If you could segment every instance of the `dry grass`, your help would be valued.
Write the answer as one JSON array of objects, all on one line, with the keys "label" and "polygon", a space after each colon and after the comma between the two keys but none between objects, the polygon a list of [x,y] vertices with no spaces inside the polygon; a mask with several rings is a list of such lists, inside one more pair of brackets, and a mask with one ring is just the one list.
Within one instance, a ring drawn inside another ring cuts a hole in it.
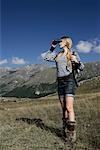
[{"label": "dry grass", "polygon": [[[62,120],[61,122],[62,114],[60,104],[56,95],[52,95],[47,97],[38,99],[39,100],[22,99],[21,98],[19,102],[17,98],[4,98],[4,100],[0,102],[0,150],[54,150],[64,150],[64,149],[68,150],[68,144],[65,145],[63,140],[62,137]],[[75,110],[77,122],[77,142],[75,146],[77,150],[99,150],[100,148],[100,115],[99,117],[100,111],[100,102],[99,104],[100,97],[100,93],[94,93],[96,94],[91,94],[77,95],[75,98]]]}]

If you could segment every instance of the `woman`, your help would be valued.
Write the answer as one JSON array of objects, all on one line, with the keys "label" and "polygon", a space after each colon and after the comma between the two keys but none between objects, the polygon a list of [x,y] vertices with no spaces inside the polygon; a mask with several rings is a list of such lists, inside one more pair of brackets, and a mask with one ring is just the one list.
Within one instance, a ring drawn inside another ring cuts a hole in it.
[{"label": "woman", "polygon": [[63,115],[63,127],[64,135],[66,138],[66,134],[65,130],[67,127],[67,134],[69,139],[74,142],[76,139],[75,125],[76,125],[74,109],[73,105],[74,101],[74,98],[76,86],[73,74],[73,71],[72,62],[74,62],[81,65],[78,66],[82,69],[84,67],[82,63],[80,63],[80,60],[78,54],[76,54],[76,56],[72,54],[71,49],[72,45],[72,41],[70,37],[65,36],[61,37],[59,41],[55,41],[55,39],[52,43],[51,50],[50,48],[51,54],[55,48],[58,43],[59,43],[59,45],[62,50],[51,59],[50,60],[50,55],[48,60],[48,55],[44,58],[49,61],[54,59],[56,63],[57,71],[58,90],[58,94],[62,109]]}]

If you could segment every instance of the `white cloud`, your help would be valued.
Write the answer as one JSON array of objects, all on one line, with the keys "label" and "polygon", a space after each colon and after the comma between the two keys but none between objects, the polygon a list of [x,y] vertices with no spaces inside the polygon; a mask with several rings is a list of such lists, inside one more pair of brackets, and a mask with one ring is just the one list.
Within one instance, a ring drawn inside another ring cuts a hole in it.
[{"label": "white cloud", "polygon": [[79,42],[76,46],[76,47],[79,52],[88,53],[92,50],[93,44],[91,42],[85,41],[79,41]]},{"label": "white cloud", "polygon": [[0,65],[7,64],[8,63],[7,59],[2,59],[4,60],[0,60]]},{"label": "white cloud", "polygon": [[96,53],[100,53],[100,41],[97,37],[96,39],[89,41],[79,41],[77,45],[76,46],[77,51],[84,53],[87,53],[91,52],[91,51]]},{"label": "white cloud", "polygon": [[94,46],[94,51],[98,53],[100,53],[100,45],[99,45],[95,47]]},{"label": "white cloud", "polygon": [[94,52],[99,53],[100,53],[100,39],[98,39],[96,38],[93,42],[92,40],[93,46],[93,48]]},{"label": "white cloud", "polygon": [[13,57],[12,60],[12,64],[22,65],[26,64],[25,60],[23,58]]}]

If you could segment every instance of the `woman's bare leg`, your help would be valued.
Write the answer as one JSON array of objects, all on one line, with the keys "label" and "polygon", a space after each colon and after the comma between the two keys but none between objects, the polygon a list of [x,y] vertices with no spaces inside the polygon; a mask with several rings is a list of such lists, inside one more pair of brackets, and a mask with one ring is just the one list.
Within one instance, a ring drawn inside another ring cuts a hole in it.
[{"label": "woman's bare leg", "polygon": [[68,112],[69,120],[67,123],[67,127],[68,133],[67,132],[68,138],[71,142],[75,142],[76,140],[76,129],[75,131],[76,126],[75,115],[73,105],[74,99],[75,98],[71,96],[67,96],[66,99],[66,107]]},{"label": "woman's bare leg", "polygon": [[63,114],[63,118],[66,119],[64,118],[68,118],[68,112],[66,106],[66,100],[64,96],[59,96],[59,98],[62,110]]},{"label": "woman's bare leg", "polygon": [[68,114],[69,121],[75,121],[75,115],[73,105],[74,99],[75,98],[71,96],[67,96],[66,99],[66,106]]}]

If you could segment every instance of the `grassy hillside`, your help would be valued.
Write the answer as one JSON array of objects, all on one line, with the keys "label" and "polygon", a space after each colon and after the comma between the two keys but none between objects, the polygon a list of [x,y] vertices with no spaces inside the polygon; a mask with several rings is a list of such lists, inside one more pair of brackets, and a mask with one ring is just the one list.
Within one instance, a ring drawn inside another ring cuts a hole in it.
[{"label": "grassy hillside", "polygon": [[[10,98],[1,98],[0,101],[0,150],[53,150],[69,150],[71,146],[67,143],[65,144],[62,138],[62,114],[60,104],[58,100],[57,95],[52,95],[43,98],[39,98],[38,100],[29,99],[25,98],[24,99]],[[74,104],[76,116],[77,124],[77,141],[75,147],[76,150],[99,150],[100,148],[100,102],[99,104],[100,97],[100,93],[95,93],[93,94],[88,94],[76,95]]]},{"label": "grassy hillside", "polygon": [[[21,68],[8,70],[9,69],[4,68],[0,68],[0,96],[11,97],[28,97],[33,98],[45,96],[52,93],[56,92],[57,87],[56,84],[57,84],[56,79],[56,68],[54,67],[44,66],[46,65],[32,64],[34,65],[29,65]],[[84,63],[85,67],[84,66],[84,71],[79,74],[78,80],[81,81],[92,79],[92,78],[100,76],[100,62],[92,62],[88,63]],[[37,94],[38,93],[40,94]]]},{"label": "grassy hillside", "polygon": [[81,84],[80,85],[77,89],[77,94],[89,93],[100,92],[100,76],[97,77],[95,77],[81,82],[84,82]]},{"label": "grassy hillside", "polygon": [[[53,83],[50,83],[52,84],[46,83],[42,83],[38,85],[35,85],[27,87],[27,85],[25,85],[21,87],[17,87],[13,90],[3,95],[3,96],[8,97],[24,97],[35,98],[42,97],[48,95],[52,93],[57,93],[57,82]],[[82,83],[81,83],[79,87],[77,89],[77,94],[89,93],[98,92],[100,91],[100,76],[97,76],[99,77],[95,77],[81,82],[84,82]],[[41,93],[37,94],[35,93],[39,91],[39,92]]]}]

